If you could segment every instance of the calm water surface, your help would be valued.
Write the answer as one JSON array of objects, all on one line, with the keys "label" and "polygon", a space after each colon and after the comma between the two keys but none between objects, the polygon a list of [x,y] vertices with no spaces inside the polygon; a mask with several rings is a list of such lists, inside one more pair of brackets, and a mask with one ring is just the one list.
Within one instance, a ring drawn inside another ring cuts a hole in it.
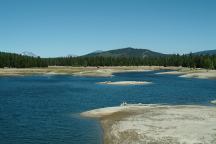
[{"label": "calm water surface", "polygon": [[[79,113],[88,110],[104,107],[118,105],[124,101],[131,103],[155,103],[178,104],[187,104],[210,105],[209,101],[216,99],[216,80],[205,80],[181,78],[171,75],[156,75],[157,72],[138,72],[136,73],[122,73],[117,74],[113,77],[109,78],[79,77],[69,76],[36,76],[14,77],[0,77],[0,144],[84,144],[98,144],[102,143],[101,129],[98,123],[95,121],[78,117]],[[121,86],[99,85],[95,83],[108,80],[109,81],[129,80],[138,81],[142,80],[154,82],[150,85],[128,86]]]}]

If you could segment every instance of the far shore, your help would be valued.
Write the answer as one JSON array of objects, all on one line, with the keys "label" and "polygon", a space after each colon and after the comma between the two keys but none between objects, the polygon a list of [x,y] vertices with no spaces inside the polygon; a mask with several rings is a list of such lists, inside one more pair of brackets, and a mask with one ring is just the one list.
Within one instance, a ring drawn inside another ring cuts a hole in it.
[{"label": "far shore", "polygon": [[180,68],[176,67],[172,67],[152,66],[120,66],[100,67],[80,67],[62,66],[50,66],[46,68],[0,68],[0,76],[16,76],[35,75],[67,75],[84,76],[103,77],[109,77],[113,76],[114,73],[131,72],[138,72],[156,70],[177,70]]},{"label": "far shore", "polygon": [[216,70],[198,69],[200,68],[194,69],[182,67],[173,67],[153,66],[125,66],[95,67],[81,67],[61,66],[49,66],[51,67],[43,68],[0,68],[0,76],[15,76],[36,75],[71,75],[78,76],[99,77],[112,77],[115,73],[134,72],[143,72],[161,70],[166,70],[166,72],[155,73],[157,74],[168,74],[179,75],[180,77],[189,78],[211,79],[216,79]]},{"label": "far shore", "polygon": [[175,144],[182,143],[187,144],[198,143],[202,143],[211,144],[216,143],[216,127],[215,123],[216,119],[216,107],[212,106],[185,105],[156,105],[152,104],[148,105],[142,104],[126,104],[122,106],[102,108],[89,111],[81,113],[81,116],[90,118],[94,118],[99,119],[102,126],[104,132],[103,135],[105,144],[136,143],[155,143],[153,144],[170,143]]}]

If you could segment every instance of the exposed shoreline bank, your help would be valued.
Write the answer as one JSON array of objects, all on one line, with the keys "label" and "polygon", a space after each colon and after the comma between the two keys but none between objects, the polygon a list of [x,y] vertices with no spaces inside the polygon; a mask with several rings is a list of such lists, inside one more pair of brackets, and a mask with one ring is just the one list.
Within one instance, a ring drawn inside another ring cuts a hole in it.
[{"label": "exposed shoreline bank", "polygon": [[153,143],[157,144],[164,143],[171,143],[175,144],[180,143],[190,144],[195,143],[202,143],[211,144],[216,142],[216,127],[215,123],[216,119],[216,107],[207,106],[187,105],[179,105],[175,106],[165,105],[148,105],[139,104],[135,105],[130,105],[114,107],[103,108],[89,111],[81,113],[81,116],[99,119],[101,124],[104,131],[104,143],[107,144],[114,143],[112,144],[125,143]]},{"label": "exposed shoreline bank", "polygon": [[179,77],[189,78],[210,79],[216,79],[216,70],[198,69],[193,69],[181,67],[173,67],[153,66],[122,66],[102,67],[80,67],[60,66],[50,66],[52,67],[44,68],[1,68],[0,71],[0,76],[16,76],[37,75],[71,75],[78,76],[99,77],[112,77],[115,73],[134,72],[143,72],[161,70],[168,70],[165,72],[155,73],[157,74],[166,74],[179,75]]},{"label": "exposed shoreline bank", "polygon": [[16,76],[35,75],[73,75],[77,76],[102,77],[109,77],[113,76],[114,73],[133,72],[140,72],[156,70],[177,70],[180,68],[176,67],[171,67],[151,66],[123,66],[103,67],[80,67],[60,66],[50,66],[52,67],[44,68],[1,68],[0,71],[0,76]]}]

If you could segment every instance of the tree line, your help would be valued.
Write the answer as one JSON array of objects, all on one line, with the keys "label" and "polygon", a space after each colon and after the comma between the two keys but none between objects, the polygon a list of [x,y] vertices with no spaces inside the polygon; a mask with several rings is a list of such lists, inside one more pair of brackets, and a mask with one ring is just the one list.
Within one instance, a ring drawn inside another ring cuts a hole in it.
[{"label": "tree line", "polygon": [[0,68],[6,68],[4,67],[13,68],[22,68],[39,67],[48,67],[48,65],[45,60],[39,57],[33,57],[25,56],[18,54],[10,53],[0,52]]},{"label": "tree line", "polygon": [[0,52],[0,68],[6,68],[4,67],[15,68],[23,68],[38,67],[59,66],[140,66],[144,65],[149,66],[180,66],[193,68],[197,68],[216,69],[216,55],[202,55],[198,56],[190,54],[188,55],[172,55],[160,57],[147,57],[143,58],[133,57],[66,57],[50,58],[46,58],[34,57],[24,56],[17,54],[8,53]]}]

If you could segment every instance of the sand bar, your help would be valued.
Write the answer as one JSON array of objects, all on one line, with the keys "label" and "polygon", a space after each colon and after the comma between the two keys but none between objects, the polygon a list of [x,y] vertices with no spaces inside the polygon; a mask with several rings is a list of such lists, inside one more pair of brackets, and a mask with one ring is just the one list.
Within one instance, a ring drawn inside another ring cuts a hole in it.
[{"label": "sand bar", "polygon": [[188,78],[192,78],[207,79],[216,79],[216,70],[207,70],[200,72],[189,73],[179,76],[181,77]]},{"label": "sand bar", "polygon": [[163,72],[155,73],[158,74],[166,74],[177,75],[181,75],[178,77],[187,78],[192,78],[207,79],[216,79],[216,70],[199,69],[194,69],[184,68],[180,68],[182,69],[171,71]]},{"label": "sand bar", "polygon": [[170,106],[168,105],[125,105],[127,106],[111,107],[93,110],[86,112],[82,113],[81,115],[86,117],[97,118],[100,120],[102,127],[104,131],[104,144],[145,144],[149,143],[160,144],[177,144],[181,143],[188,144],[202,143],[209,144],[216,144],[216,107],[205,106],[187,105]]},{"label": "sand bar", "polygon": [[212,104],[216,104],[216,100],[212,100],[211,102]]},{"label": "sand bar", "polygon": [[98,84],[114,85],[124,86],[129,85],[143,85],[152,84],[152,82],[142,81],[118,81],[116,82],[107,81],[103,82],[99,82]]},{"label": "sand bar", "polygon": [[175,71],[169,71],[165,72],[160,72],[155,74],[165,74],[178,75],[186,74],[188,72]]}]

